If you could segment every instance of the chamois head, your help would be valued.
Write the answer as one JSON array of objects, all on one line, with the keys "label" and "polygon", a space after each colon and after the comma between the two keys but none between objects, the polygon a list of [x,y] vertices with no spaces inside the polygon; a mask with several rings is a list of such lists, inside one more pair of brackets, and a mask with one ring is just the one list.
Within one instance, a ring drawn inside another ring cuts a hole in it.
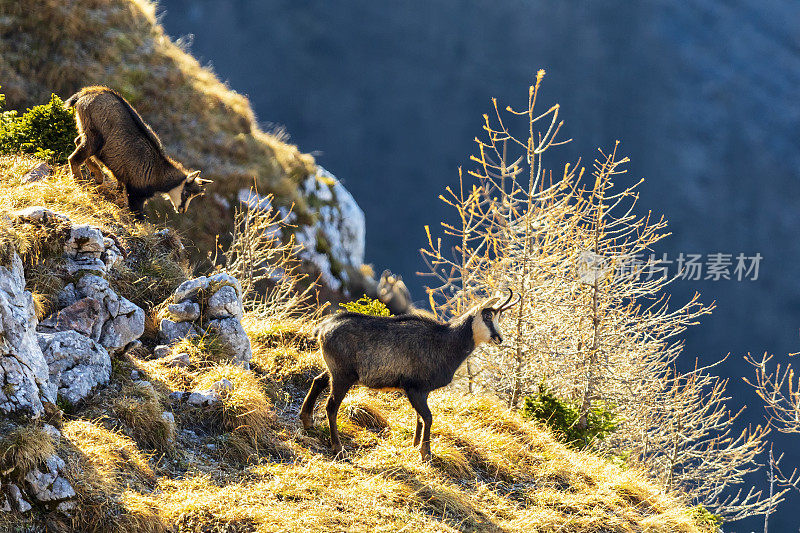
[{"label": "chamois head", "polygon": [[198,178],[200,171],[194,171],[187,174],[185,178],[179,186],[169,192],[170,199],[176,212],[183,213],[187,211],[189,204],[193,198],[204,195],[205,191],[205,185],[213,180]]},{"label": "chamois head", "polygon": [[476,345],[487,342],[492,342],[497,345],[502,344],[503,338],[498,326],[497,319],[501,313],[517,303],[519,301],[519,297],[512,302],[513,292],[510,288],[508,290],[509,294],[507,299],[499,306],[494,305],[501,299],[495,296],[474,309],[472,326],[473,332],[473,337]]}]

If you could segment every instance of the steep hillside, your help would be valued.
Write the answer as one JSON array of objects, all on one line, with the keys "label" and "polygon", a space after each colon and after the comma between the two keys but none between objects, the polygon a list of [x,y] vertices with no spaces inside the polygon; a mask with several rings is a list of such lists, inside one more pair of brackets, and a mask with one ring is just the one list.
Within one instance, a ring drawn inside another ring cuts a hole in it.
[{"label": "steep hillside", "polygon": [[[178,239],[149,225],[132,225],[125,212],[92,189],[76,185],[62,166],[43,180],[23,184],[23,177],[36,161],[22,157],[0,158],[1,269],[36,293],[33,300],[41,320],[27,319],[43,347],[55,335],[77,336],[79,302],[64,308],[69,279],[78,288],[95,275],[69,266],[87,258],[69,258],[75,246],[88,251],[87,224],[104,234],[103,271],[111,290],[136,302],[148,317],[140,340],[117,348],[109,344],[108,375],[79,400],[71,401],[72,387],[88,370],[59,382],[57,407],[45,401],[41,416],[30,418],[12,409],[0,424],[0,531],[229,531],[412,531],[709,532],[715,529],[676,495],[666,494],[637,470],[616,467],[615,460],[573,450],[556,441],[549,432],[486,397],[465,398],[446,389],[433,395],[433,461],[424,464],[411,444],[414,415],[406,400],[396,393],[354,390],[346,400],[338,419],[349,457],[336,460],[327,447],[329,431],[320,411],[314,431],[303,432],[296,415],[312,378],[323,366],[312,335],[313,319],[281,317],[281,310],[248,310],[241,319],[253,351],[248,366],[235,363],[214,335],[177,340],[170,348],[155,347],[154,319],[182,312],[183,271]],[[23,353],[21,344],[0,344],[0,398],[16,394],[7,362]],[[13,339],[9,324],[25,316],[19,309],[9,315],[5,295],[0,301],[3,339]],[[239,283],[232,279],[211,290],[212,298],[197,296],[211,310],[215,296]],[[63,359],[49,360],[51,381],[58,377]],[[67,217],[34,215],[36,205]],[[158,304],[174,293],[178,308]],[[124,258],[107,258],[110,248],[124,251]],[[9,294],[8,276],[3,278],[0,295]]]},{"label": "steep hillside", "polygon": [[[148,212],[151,220],[165,221],[189,238],[194,258],[202,261],[214,248],[218,234],[224,241],[232,222],[232,209],[252,186],[262,195],[273,193],[279,206],[292,207],[298,225],[297,236],[307,249],[307,259],[320,270],[327,285],[335,290],[363,260],[363,215],[347,191],[331,176],[315,165],[313,157],[260,128],[248,100],[219,81],[216,76],[165,35],[155,16],[155,5],[147,0],[80,0],[73,2],[47,0],[32,6],[10,0],[0,0],[0,85],[7,98],[6,108],[21,109],[48,101],[51,91],[65,98],[84,85],[110,85],[128,99],[163,140],[168,153],[189,168],[201,170],[203,177],[214,180],[205,198],[195,204],[186,216],[176,216],[165,200],[150,201]],[[342,240],[350,253],[341,253]]]}]

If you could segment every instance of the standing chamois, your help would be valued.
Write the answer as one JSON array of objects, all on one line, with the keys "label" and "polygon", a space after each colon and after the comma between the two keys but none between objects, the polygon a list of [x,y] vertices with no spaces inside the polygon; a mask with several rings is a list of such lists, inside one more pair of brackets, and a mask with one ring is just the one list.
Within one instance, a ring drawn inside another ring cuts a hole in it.
[{"label": "standing chamois", "polygon": [[103,174],[97,162],[102,162],[126,190],[130,209],[137,218],[143,218],[142,211],[145,201],[157,193],[167,193],[177,213],[185,213],[191,199],[204,193],[204,184],[211,182],[198,177],[199,171],[190,172],[167,155],[159,138],[127,101],[116,92],[106,87],[94,86],[84,88],[66,100],[65,108],[74,107],[79,134],[75,141],[77,148],[68,158],[73,179],[83,180],[80,167],[85,162],[92,174],[97,185],[103,182]]},{"label": "standing chamois", "polygon": [[501,313],[519,301],[510,302],[514,293],[509,289],[509,296],[501,305],[494,307],[499,298],[495,297],[446,323],[439,322],[431,317],[417,313],[388,317],[379,317],[347,312],[334,315],[324,321],[319,330],[318,337],[327,370],[316,377],[304,401],[299,415],[305,429],[312,427],[312,414],[316,400],[326,385],[330,384],[330,393],[326,405],[333,452],[338,455],[342,450],[336,420],[339,406],[348,391],[355,383],[376,389],[402,389],[418,415],[414,438],[414,446],[421,444],[420,450],[423,460],[430,459],[430,435],[432,416],[427,401],[430,392],[449,384],[458,368],[474,350],[477,345],[490,341],[498,345],[503,342],[496,320]]}]

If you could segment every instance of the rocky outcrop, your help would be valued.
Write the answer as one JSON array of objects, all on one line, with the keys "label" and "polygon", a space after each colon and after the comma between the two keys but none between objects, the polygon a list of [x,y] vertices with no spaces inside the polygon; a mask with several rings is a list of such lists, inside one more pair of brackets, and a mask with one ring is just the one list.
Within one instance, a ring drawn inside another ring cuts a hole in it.
[{"label": "rocky outcrop", "polygon": [[[64,255],[67,284],[58,296],[59,310],[42,320],[37,331],[48,333],[75,331],[97,342],[112,353],[120,351],[127,345],[141,336],[144,330],[145,315],[143,310],[114,291],[105,277],[123,258],[123,253],[114,237],[105,236],[99,228],[88,225],[71,225],[64,247]],[[53,220],[70,225],[67,217],[40,207],[32,207],[14,214],[18,218],[32,223],[46,224]]]},{"label": "rocky outcrop", "polygon": [[0,266],[0,414],[18,413],[37,418],[44,410],[42,401],[55,403],[55,392],[49,381],[48,365],[36,339],[36,330],[37,320],[31,293],[25,290],[25,282],[22,262],[17,254],[13,254],[10,266]]},{"label": "rocky outcrop", "polygon": [[[215,335],[226,349],[231,362],[248,367],[252,352],[250,342],[241,324],[243,314],[242,289],[237,279],[223,272],[206,277],[201,277],[186,281],[177,288],[167,309],[168,318],[163,318],[160,323],[160,339],[168,345],[183,338],[198,335]],[[176,365],[183,364],[181,359]]]},{"label": "rocky outcrop", "polygon": [[98,386],[108,383],[111,367],[109,352],[117,353],[138,339],[143,334],[145,316],[143,310],[114,291],[105,277],[123,258],[123,252],[115,238],[90,225],[73,225],[68,217],[45,208],[34,206],[13,213],[9,219],[12,224],[33,224],[58,230],[55,235],[62,235],[64,267],[50,274],[61,277],[66,286],[58,295],[58,309],[39,323],[35,317],[32,295],[26,291],[23,267],[20,257],[13,255],[10,268],[0,267],[0,318],[2,325],[0,332],[0,410],[5,412],[24,411],[34,418],[43,412],[42,402],[54,402],[58,396],[71,403],[79,402]]},{"label": "rocky outcrop", "polygon": [[366,226],[364,213],[347,190],[335,176],[323,168],[318,166],[317,173],[308,177],[300,186],[305,197],[311,202],[318,205],[316,221],[313,225],[301,226],[295,234],[298,244],[303,245],[299,255],[316,266],[320,271],[322,280],[334,291],[349,283],[348,272],[361,266],[364,260]]},{"label": "rocky outcrop", "polygon": [[71,404],[77,403],[85,398],[94,389],[99,385],[104,385],[108,383],[111,373],[111,359],[105,348],[90,338],[75,331],[62,331],[54,333],[38,333],[38,341],[49,368],[49,381],[57,390],[58,397],[62,398]]}]

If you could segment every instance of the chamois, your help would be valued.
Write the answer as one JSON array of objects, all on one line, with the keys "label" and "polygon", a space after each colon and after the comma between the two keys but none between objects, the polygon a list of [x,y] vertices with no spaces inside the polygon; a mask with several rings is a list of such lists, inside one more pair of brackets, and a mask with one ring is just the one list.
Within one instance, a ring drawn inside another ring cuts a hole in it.
[{"label": "chamois", "polygon": [[430,459],[430,435],[432,415],[427,403],[429,393],[450,383],[457,369],[480,343],[492,342],[498,345],[503,342],[496,320],[501,313],[519,301],[510,302],[514,293],[509,289],[509,296],[501,305],[493,307],[500,299],[495,297],[444,324],[419,313],[387,317],[379,317],[347,312],[334,315],[326,319],[319,328],[318,338],[327,370],[316,376],[301,408],[299,416],[305,429],[312,427],[312,416],[315,402],[326,385],[330,384],[330,392],[326,405],[333,452],[338,455],[342,450],[336,420],[339,406],[348,391],[355,383],[376,389],[398,389],[403,391],[418,415],[414,437],[414,446],[419,445],[423,460]]},{"label": "chamois", "polygon": [[392,314],[398,315],[410,312],[414,309],[411,298],[410,292],[400,276],[392,273],[388,270],[384,270],[378,283],[377,292],[378,299],[385,304]]},{"label": "chamois", "polygon": [[102,86],[93,86],[84,88],[66,100],[65,108],[74,107],[79,134],[75,141],[76,149],[68,158],[73,179],[83,180],[80,166],[85,162],[93,176],[96,184],[102,184],[103,175],[97,161],[104,164],[126,191],[130,209],[137,218],[143,218],[142,211],[145,201],[157,193],[164,193],[168,195],[176,211],[183,214],[194,197],[204,194],[204,185],[212,181],[198,178],[199,171],[189,172],[179,163],[167,155],[159,138],[127,101],[114,90]]}]

